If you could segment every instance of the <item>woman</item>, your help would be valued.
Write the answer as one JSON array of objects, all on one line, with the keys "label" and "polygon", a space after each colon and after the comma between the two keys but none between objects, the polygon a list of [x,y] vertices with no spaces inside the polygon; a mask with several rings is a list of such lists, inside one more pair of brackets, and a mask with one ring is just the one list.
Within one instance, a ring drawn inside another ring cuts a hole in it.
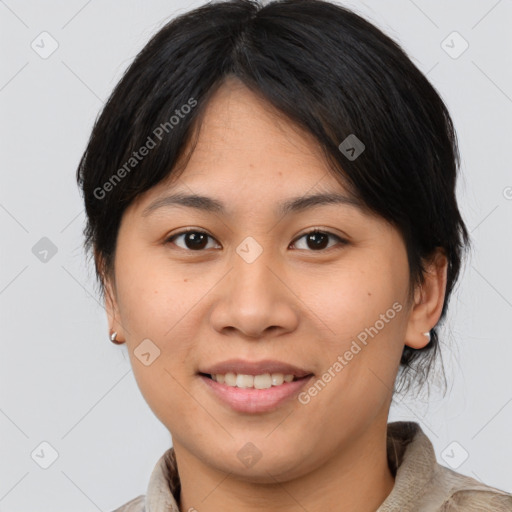
[{"label": "woman", "polygon": [[430,441],[416,422],[386,423],[395,388],[422,385],[438,349],[437,325],[444,319],[469,238],[455,199],[458,153],[452,121],[439,95],[395,42],[369,23],[341,6],[317,0],[288,0],[261,5],[248,0],[211,3],[176,18],[159,31],[139,54],[114,91],[96,123],[77,173],[87,209],[86,247],[92,251],[107,310],[113,343],[126,343],[136,380],[151,409],[172,434],[173,447],[164,453],[152,473],[147,493],[117,509],[125,512],[290,510],[411,511],[512,510],[512,496],[438,464]]}]

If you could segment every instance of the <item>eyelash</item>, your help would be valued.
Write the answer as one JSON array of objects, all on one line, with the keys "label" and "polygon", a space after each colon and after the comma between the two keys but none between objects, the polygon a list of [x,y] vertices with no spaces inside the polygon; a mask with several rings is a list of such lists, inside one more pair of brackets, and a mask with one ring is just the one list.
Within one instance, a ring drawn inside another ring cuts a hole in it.
[{"label": "eyelash", "polygon": [[[337,235],[328,231],[322,230],[318,228],[315,228],[303,234],[294,240],[292,243],[295,243],[299,240],[311,234],[323,234],[333,238],[337,239],[339,243],[343,246],[347,245],[349,242]],[[208,233],[199,229],[191,228],[172,235],[165,240],[165,244],[173,243],[173,240],[180,236],[192,233],[202,234],[207,236],[212,239],[215,239]],[[332,246],[324,249],[315,250],[305,249],[309,252],[324,252],[330,250],[336,246]],[[194,250],[186,248],[186,249],[179,247],[181,249],[187,252],[204,252],[205,249]]]}]

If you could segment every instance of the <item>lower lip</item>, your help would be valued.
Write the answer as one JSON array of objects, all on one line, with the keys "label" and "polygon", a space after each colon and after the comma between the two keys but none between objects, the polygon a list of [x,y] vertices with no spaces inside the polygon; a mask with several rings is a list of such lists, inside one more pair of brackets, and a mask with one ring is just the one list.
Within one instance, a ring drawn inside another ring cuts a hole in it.
[{"label": "lower lip", "polygon": [[215,395],[237,412],[250,413],[262,413],[274,410],[296,394],[309,382],[313,375],[308,376],[291,382],[286,382],[278,386],[273,386],[267,389],[241,388],[228,386],[203,375],[198,375]]}]

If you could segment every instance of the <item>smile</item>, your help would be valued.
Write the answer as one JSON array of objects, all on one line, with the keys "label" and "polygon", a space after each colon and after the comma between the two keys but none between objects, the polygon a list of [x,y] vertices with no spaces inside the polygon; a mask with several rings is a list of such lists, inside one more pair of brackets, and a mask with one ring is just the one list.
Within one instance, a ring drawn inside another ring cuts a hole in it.
[{"label": "smile", "polygon": [[292,375],[275,374],[249,375],[229,373],[216,375],[202,374],[198,375],[217,402],[237,412],[253,414],[270,412],[282,406],[289,400],[298,395],[303,387],[309,382],[313,375],[304,376],[299,378]]}]

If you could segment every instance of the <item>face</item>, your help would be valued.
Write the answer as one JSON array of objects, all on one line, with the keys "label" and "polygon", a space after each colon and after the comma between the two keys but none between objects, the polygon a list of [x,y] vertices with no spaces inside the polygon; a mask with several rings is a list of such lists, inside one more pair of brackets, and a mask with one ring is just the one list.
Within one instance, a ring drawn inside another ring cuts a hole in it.
[{"label": "face", "polygon": [[[107,309],[119,338],[126,341],[137,384],[154,413],[171,432],[177,453],[188,453],[216,469],[258,481],[268,481],[268,472],[287,480],[310,471],[351,447],[377,424],[385,426],[393,387],[411,314],[407,304],[409,273],[405,245],[398,231],[381,219],[346,201],[280,209],[284,203],[315,194],[337,194],[348,197],[348,193],[329,170],[313,138],[276,115],[240,83],[227,82],[208,105],[195,151],[179,179],[162,183],[148,191],[126,210],[119,230],[115,262],[115,287],[111,288],[114,299]],[[176,204],[165,198],[175,194],[208,196],[224,208],[212,209],[203,203]],[[250,376],[268,374],[251,381],[264,389],[231,387],[201,374],[210,372],[242,374],[233,378],[240,386],[251,386]],[[293,382],[283,382],[282,375],[294,374]]]}]

